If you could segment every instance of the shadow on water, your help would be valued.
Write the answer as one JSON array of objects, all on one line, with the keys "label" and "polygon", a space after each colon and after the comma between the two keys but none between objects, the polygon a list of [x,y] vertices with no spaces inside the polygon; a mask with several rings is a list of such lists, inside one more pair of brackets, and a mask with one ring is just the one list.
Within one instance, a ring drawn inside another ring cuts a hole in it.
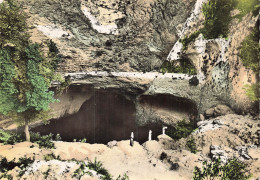
[{"label": "shadow on water", "polygon": [[148,140],[148,134],[149,130],[152,130],[152,139],[156,139],[158,135],[162,134],[162,126],[157,124],[153,124],[146,126],[138,127],[135,122],[135,104],[131,101],[126,99],[125,97],[114,92],[101,90],[95,90],[94,96],[83,104],[80,109],[79,112],[73,115],[59,119],[52,120],[49,125],[42,125],[31,130],[37,132],[43,135],[51,133],[56,134],[60,134],[63,141],[73,141],[73,139],[81,139],[86,138],[88,143],[106,143],[113,140],[117,140],[117,141],[130,139],[131,132],[134,132],[134,140],[140,142],[138,143],[143,143]]}]

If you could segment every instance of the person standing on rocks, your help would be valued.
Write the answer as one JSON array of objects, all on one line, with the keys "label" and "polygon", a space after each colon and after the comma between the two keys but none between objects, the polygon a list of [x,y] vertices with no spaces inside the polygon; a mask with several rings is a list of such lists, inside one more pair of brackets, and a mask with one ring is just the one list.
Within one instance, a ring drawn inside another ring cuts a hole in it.
[{"label": "person standing on rocks", "polygon": [[130,141],[130,146],[133,146],[134,144],[134,134],[135,133],[131,132]]}]

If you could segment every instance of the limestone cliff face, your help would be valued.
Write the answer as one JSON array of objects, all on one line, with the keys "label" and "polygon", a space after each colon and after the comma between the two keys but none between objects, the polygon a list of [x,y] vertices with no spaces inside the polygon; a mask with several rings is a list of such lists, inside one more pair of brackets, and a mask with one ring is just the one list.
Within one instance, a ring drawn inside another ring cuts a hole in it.
[{"label": "limestone cliff face", "polygon": [[[95,76],[79,74],[79,78],[75,77],[69,90],[59,97],[61,102],[52,104],[53,117],[58,118],[78,112],[82,104],[90,99],[93,95],[87,88],[106,89],[110,91],[115,91],[135,103],[136,109],[136,119],[138,123],[143,124],[154,122],[161,122],[173,125],[180,120],[201,114],[206,110],[219,104],[225,104],[238,112],[251,110],[252,104],[245,95],[243,88],[245,84],[256,83],[256,78],[254,73],[243,66],[239,54],[239,49],[243,40],[249,35],[258,18],[248,14],[241,21],[235,20],[231,23],[229,38],[205,40],[201,35],[193,42],[189,44],[187,49],[183,52],[179,39],[190,35],[203,27],[204,17],[201,9],[206,0],[129,0],[125,1],[115,0],[96,1],[92,0],[36,0],[32,1],[26,0],[21,0],[24,5],[25,10],[30,16],[28,23],[31,27],[30,34],[32,35],[31,40],[39,43],[51,39],[56,43],[64,60],[59,64],[58,71],[63,74],[77,72],[103,71],[108,75]],[[157,78],[158,74],[139,74],[143,72],[159,71],[164,60],[174,60],[180,56],[189,59],[197,71],[201,83],[197,86],[191,86],[188,81],[191,77],[182,80],[181,76],[167,75],[163,78]],[[138,72],[136,77],[116,77],[110,72]],[[0,121],[0,126],[9,129],[15,129],[10,120]],[[165,103],[158,103],[165,98]],[[175,102],[175,107],[170,103]]]},{"label": "limestone cliff face", "polygon": [[177,32],[176,27],[186,20],[194,4],[195,0],[187,0],[183,1],[177,0],[131,0],[125,1],[113,0],[109,1],[75,0],[67,0],[63,1],[53,0],[39,0],[29,1],[25,0],[25,5],[31,17],[30,24],[35,27],[34,31],[35,39],[39,39],[40,35],[43,39],[52,38],[57,43],[64,57],[64,61],[60,66],[59,71],[64,72],[72,72],[96,70],[117,71],[158,71],[163,61],[167,56],[170,50],[177,39]]},{"label": "limestone cliff face", "polygon": [[[241,21],[234,19],[229,27],[230,31],[228,40],[223,38],[207,40],[200,36],[193,42],[189,44],[187,50],[181,52],[181,44],[178,42],[179,38],[190,35],[202,27],[203,27],[204,17],[202,11],[202,5],[208,0],[187,0],[183,1],[177,0],[131,0],[125,1],[113,0],[109,1],[75,0],[71,1],[45,0],[38,0],[30,1],[24,0],[28,12],[31,16],[29,24],[34,27],[31,31],[32,36],[32,40],[40,42],[47,39],[53,39],[57,44],[61,51],[64,60],[59,66],[58,71],[63,73],[70,72],[93,71],[143,71],[159,71],[163,61],[168,57],[168,60],[173,60],[181,54],[181,56],[189,59],[195,67],[201,78],[206,80],[201,83],[200,88],[204,95],[201,103],[210,105],[208,108],[217,104],[226,104],[239,111],[248,111],[253,105],[246,96],[243,88],[245,84],[249,84],[256,83],[256,78],[253,72],[242,65],[239,49],[243,40],[249,35],[255,25],[257,18],[248,13]],[[177,52],[171,53],[172,47],[177,48]],[[212,95],[219,101],[212,100]],[[216,102],[208,104],[208,100]],[[231,13],[236,16],[236,10]]]},{"label": "limestone cliff face", "polygon": [[[258,18],[249,13],[240,21],[234,17],[229,27],[229,33],[228,38],[208,39],[210,40],[205,39],[201,33],[193,42],[189,43],[186,50],[182,50],[175,45],[171,53],[168,58],[168,60],[177,60],[183,58],[188,58],[195,67],[197,71],[204,80],[201,84],[203,91],[202,103],[207,100],[210,96],[214,96],[218,97],[219,101],[230,106],[237,112],[242,113],[255,111],[256,107],[256,104],[250,101],[246,94],[244,88],[246,84],[250,85],[258,82],[257,77],[253,71],[243,65],[241,58],[240,48],[241,49],[243,40],[251,33],[256,25]],[[191,26],[183,32],[183,37],[186,36],[188,37],[203,27],[204,18],[202,12],[199,13]],[[238,10],[235,10],[230,13],[236,15]],[[180,57],[175,56],[176,53],[180,54]]]}]

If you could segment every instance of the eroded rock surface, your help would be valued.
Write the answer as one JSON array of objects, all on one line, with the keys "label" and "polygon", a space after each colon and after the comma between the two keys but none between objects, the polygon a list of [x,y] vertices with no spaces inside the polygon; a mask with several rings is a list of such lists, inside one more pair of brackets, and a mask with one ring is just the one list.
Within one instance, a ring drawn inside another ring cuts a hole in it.
[{"label": "eroded rock surface", "polygon": [[59,36],[51,37],[51,33],[43,32],[47,36],[43,36],[36,30],[32,30],[34,37],[43,39],[50,38],[54,38],[66,60],[59,67],[59,72],[73,72],[97,70],[102,70],[113,71],[117,70],[122,71],[148,71],[159,70],[163,60],[166,58],[172,46],[177,40],[177,35],[176,26],[184,22],[188,16],[194,4],[195,0],[182,1],[154,0],[145,1],[141,0],[117,1],[119,0],[105,1],[73,0],[75,1],[42,0],[30,1],[24,0],[29,12],[32,16],[29,23],[34,26],[49,26],[49,24],[54,24],[70,34],[70,39],[66,36],[58,37]]}]

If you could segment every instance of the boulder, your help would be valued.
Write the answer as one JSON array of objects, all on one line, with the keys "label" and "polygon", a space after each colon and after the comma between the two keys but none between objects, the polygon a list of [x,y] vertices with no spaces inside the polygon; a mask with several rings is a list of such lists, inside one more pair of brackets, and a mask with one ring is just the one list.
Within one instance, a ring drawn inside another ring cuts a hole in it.
[{"label": "boulder", "polygon": [[233,114],[233,112],[228,106],[224,105],[217,105],[214,109],[214,115],[215,117],[220,116],[222,115]]},{"label": "boulder", "polygon": [[110,149],[111,148],[115,146],[117,146],[117,141],[113,140],[115,141],[111,141],[107,143],[107,145]]},{"label": "boulder", "polygon": [[209,108],[211,109],[206,110],[204,114],[206,118],[208,118],[213,117],[214,113],[214,108]]},{"label": "boulder", "polygon": [[234,113],[228,106],[224,105],[218,105],[215,107],[213,107],[206,110],[204,114],[207,119],[212,117],[216,117],[225,115],[230,114],[234,114]]},{"label": "boulder", "polygon": [[204,121],[205,119],[204,115],[202,114],[199,115],[201,121]]},{"label": "boulder", "polygon": [[228,159],[228,157],[224,149],[223,151],[219,146],[213,145],[211,145],[210,148],[210,155],[212,159],[216,159],[220,158],[221,162],[226,163]]},{"label": "boulder", "polygon": [[199,83],[199,81],[197,77],[196,76],[192,77],[189,81],[189,84],[192,86],[197,86]]}]

